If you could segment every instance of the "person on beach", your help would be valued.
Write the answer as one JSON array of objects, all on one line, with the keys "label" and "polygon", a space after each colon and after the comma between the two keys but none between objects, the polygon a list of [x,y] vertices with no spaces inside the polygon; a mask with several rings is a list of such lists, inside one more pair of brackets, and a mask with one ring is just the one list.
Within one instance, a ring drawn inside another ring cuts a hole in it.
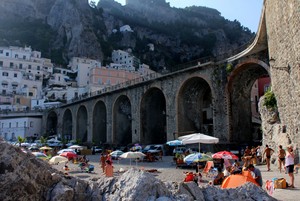
[{"label": "person on beach", "polygon": [[253,164],[249,164],[248,166],[248,170],[249,170],[253,173],[253,177],[258,184],[262,187],[263,184],[261,172],[259,169],[255,168]]},{"label": "person on beach", "polygon": [[218,167],[218,174],[214,180],[213,183],[215,185],[221,185],[223,181],[225,178],[223,171],[222,173],[222,168],[220,167]]},{"label": "person on beach", "polygon": [[113,177],[113,168],[112,164],[110,160],[106,160],[105,173],[106,177]]},{"label": "person on beach", "polygon": [[105,165],[106,157],[103,152],[102,154],[101,152],[100,161],[100,162],[103,173],[105,172],[105,167],[106,163]]},{"label": "person on beach", "polygon": [[293,146],[291,145],[290,144],[287,148],[287,152],[285,157],[285,161],[286,169],[290,178],[290,183],[289,187],[294,188],[295,188],[294,185],[294,158],[295,158],[293,150]]},{"label": "person on beach", "polygon": [[263,158],[265,154],[266,156],[266,161],[268,170],[266,171],[270,171],[271,170],[270,167],[270,162],[271,156],[274,152],[274,150],[268,147],[270,146],[266,145],[266,149],[264,151],[263,156]]},{"label": "person on beach", "polygon": [[283,166],[285,170],[285,158],[286,154],[285,150],[282,149],[282,145],[279,145],[278,156],[278,160],[279,170],[281,174],[281,172]]}]

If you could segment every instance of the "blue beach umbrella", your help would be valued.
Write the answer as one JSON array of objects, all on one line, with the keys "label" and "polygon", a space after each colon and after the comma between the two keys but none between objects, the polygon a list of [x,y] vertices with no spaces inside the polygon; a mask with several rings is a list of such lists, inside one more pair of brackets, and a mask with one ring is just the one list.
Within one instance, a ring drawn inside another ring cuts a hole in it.
[{"label": "blue beach umbrella", "polygon": [[174,140],[166,142],[167,145],[172,146],[177,146],[182,145],[182,141],[180,140]]},{"label": "blue beach umbrella", "polygon": [[192,153],[194,154],[190,154],[184,158],[184,162],[188,165],[192,163],[196,163],[200,162],[213,160],[212,157],[211,157],[208,155],[201,153]]}]

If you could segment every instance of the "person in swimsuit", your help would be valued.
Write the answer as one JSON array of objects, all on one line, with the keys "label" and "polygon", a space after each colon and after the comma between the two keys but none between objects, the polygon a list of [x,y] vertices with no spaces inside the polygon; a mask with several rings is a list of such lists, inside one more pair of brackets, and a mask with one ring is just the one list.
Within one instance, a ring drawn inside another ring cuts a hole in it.
[{"label": "person in swimsuit", "polygon": [[270,162],[271,156],[274,152],[274,150],[268,147],[270,146],[266,145],[266,149],[264,151],[263,156],[263,158],[265,154],[266,156],[266,161],[268,170],[266,171],[270,171]]},{"label": "person in swimsuit", "polygon": [[289,187],[294,188],[295,188],[294,183],[294,160],[295,156],[293,150],[293,146],[289,145],[287,148],[287,152],[285,158],[285,163],[288,174],[290,178],[290,180]]},{"label": "person in swimsuit", "polygon": [[279,145],[278,156],[279,171],[281,172],[283,166],[284,168],[285,170],[285,158],[286,154],[285,150],[282,149],[282,145]]}]

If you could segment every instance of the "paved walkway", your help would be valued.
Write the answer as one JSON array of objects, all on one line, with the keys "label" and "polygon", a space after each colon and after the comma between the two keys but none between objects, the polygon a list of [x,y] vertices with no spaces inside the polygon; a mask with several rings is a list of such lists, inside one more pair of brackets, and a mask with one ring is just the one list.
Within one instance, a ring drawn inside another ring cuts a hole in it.
[{"label": "paved walkway", "polygon": [[[295,187],[294,189],[290,188],[284,189],[275,189],[275,190],[272,196],[273,197],[281,201],[296,201],[300,200],[300,169],[298,174],[294,174],[295,178]],[[264,183],[264,185],[266,180],[270,180],[273,178],[285,178],[287,182],[290,182],[290,179],[287,173],[286,175],[284,172],[280,173],[277,166],[271,164],[271,171],[267,171],[267,169],[266,165],[260,165],[256,166],[257,168],[261,170],[262,175]]]}]

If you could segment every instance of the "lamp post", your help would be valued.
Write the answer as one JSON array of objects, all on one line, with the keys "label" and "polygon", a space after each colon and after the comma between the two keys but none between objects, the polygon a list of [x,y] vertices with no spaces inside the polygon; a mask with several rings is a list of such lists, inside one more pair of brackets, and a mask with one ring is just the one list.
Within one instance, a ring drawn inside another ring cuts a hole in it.
[{"label": "lamp post", "polygon": [[276,61],[272,56],[269,60],[270,67],[274,69],[282,70],[288,72],[290,75],[290,65],[288,64],[287,66],[281,67],[275,66],[275,61]]}]

